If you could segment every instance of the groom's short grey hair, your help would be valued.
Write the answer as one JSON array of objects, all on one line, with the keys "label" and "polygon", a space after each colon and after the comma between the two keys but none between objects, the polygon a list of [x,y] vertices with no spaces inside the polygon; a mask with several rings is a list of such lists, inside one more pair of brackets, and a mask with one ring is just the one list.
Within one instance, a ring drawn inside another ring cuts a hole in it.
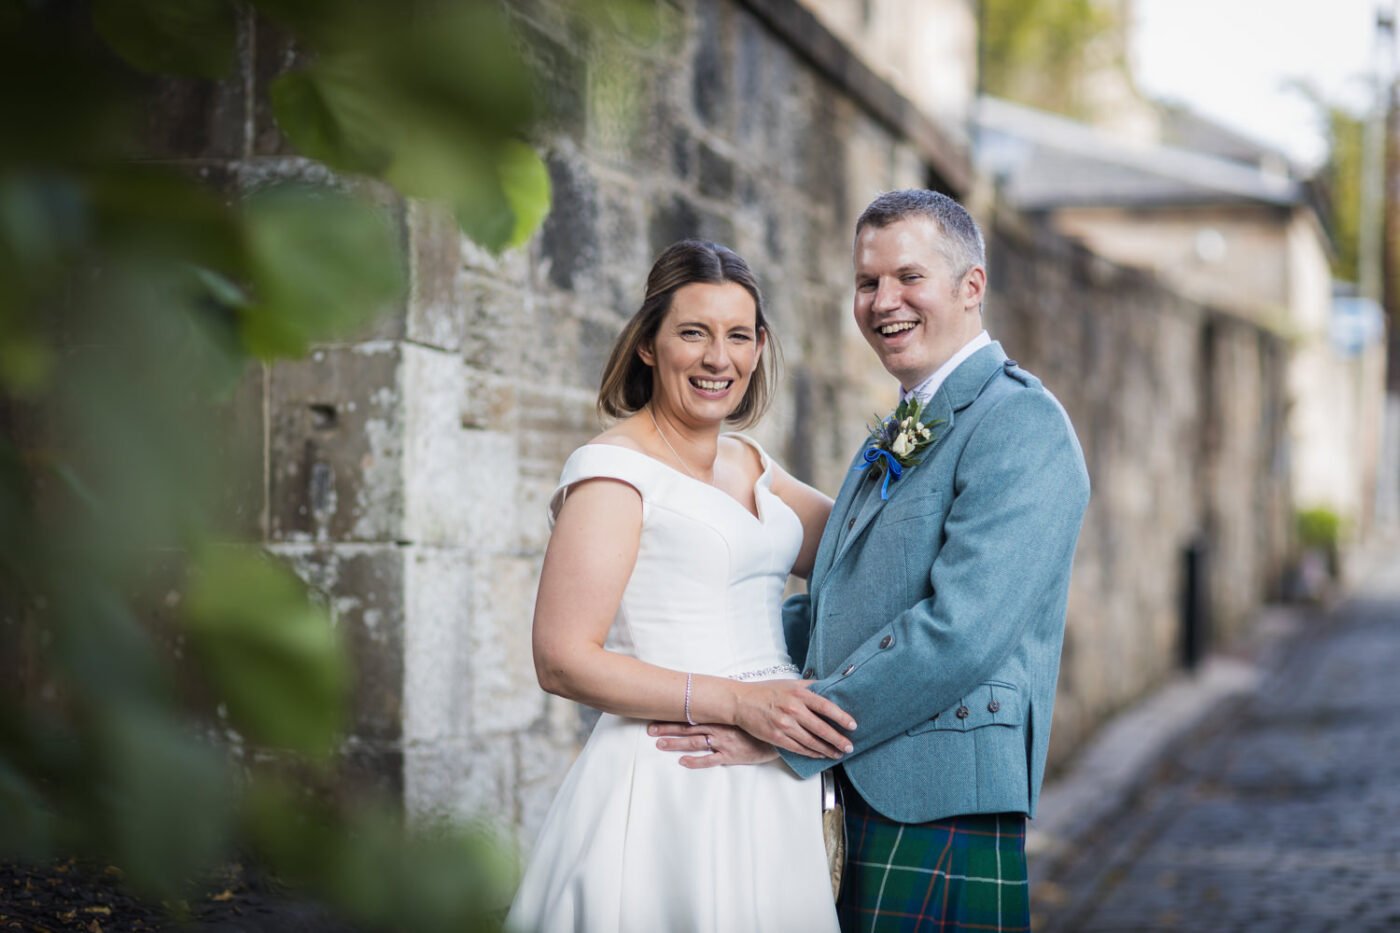
[{"label": "groom's short grey hair", "polygon": [[864,227],[882,228],[913,216],[924,216],[933,220],[943,235],[941,250],[953,273],[959,277],[974,266],[986,267],[984,238],[976,222],[961,204],[946,195],[927,189],[901,189],[882,194],[868,205],[857,221],[855,234],[857,241]]}]

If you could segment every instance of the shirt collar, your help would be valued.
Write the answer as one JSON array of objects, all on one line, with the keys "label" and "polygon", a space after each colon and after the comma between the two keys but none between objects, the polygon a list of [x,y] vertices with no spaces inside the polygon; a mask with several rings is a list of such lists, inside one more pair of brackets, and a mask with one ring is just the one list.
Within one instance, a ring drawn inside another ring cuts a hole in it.
[{"label": "shirt collar", "polygon": [[990,345],[992,341],[986,330],[982,331],[967,343],[925,380],[907,392],[901,386],[900,399],[902,401],[911,396],[917,396],[922,404],[926,405],[951,373],[963,362],[974,353],[982,348]]}]

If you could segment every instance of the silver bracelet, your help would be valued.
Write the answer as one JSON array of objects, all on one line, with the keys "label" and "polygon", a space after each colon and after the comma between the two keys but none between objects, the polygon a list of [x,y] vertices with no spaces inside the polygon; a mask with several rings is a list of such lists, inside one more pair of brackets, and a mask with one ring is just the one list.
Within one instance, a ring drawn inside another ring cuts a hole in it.
[{"label": "silver bracelet", "polygon": [[697,725],[691,715],[692,680],[693,678],[693,673],[687,673],[684,701],[684,713],[687,723],[692,726]]}]

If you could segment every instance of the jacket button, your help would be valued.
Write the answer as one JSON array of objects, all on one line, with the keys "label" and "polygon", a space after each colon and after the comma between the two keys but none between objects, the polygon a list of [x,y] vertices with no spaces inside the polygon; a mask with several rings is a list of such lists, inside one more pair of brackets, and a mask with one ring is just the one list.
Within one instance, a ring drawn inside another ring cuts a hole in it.
[{"label": "jacket button", "polygon": [[809,667],[801,673],[802,679],[812,679],[814,675],[814,669]]},{"label": "jacket button", "polygon": [[852,529],[856,521],[856,517],[852,517],[848,522],[847,529],[848,527],[848,531]]},{"label": "jacket button", "polygon": [[893,644],[893,637],[889,635],[886,635],[879,644],[880,649],[886,649]]},{"label": "jacket button", "polygon": [[970,714],[970,710],[965,706],[960,706],[956,711],[957,718],[962,719],[966,719]]},{"label": "jacket button", "polygon": [[988,711],[995,714],[1000,710],[1000,703],[994,699],[988,703],[987,707]]},{"label": "jacket button", "polygon": [[842,673],[842,677],[847,676],[851,674],[855,669],[855,665],[851,663]]},{"label": "jacket button", "polygon": [[1009,369],[1017,367],[1018,363],[1012,359],[1007,359],[1004,363],[1005,368]]}]

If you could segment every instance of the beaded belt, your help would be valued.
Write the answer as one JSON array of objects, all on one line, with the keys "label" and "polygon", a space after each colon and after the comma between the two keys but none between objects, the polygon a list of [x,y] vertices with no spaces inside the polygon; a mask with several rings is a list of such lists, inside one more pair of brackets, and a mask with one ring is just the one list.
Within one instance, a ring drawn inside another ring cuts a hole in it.
[{"label": "beaded belt", "polygon": [[743,672],[736,674],[728,675],[728,679],[743,681],[768,679],[781,674],[799,674],[799,669],[795,664],[787,663],[766,667],[761,669]]}]

